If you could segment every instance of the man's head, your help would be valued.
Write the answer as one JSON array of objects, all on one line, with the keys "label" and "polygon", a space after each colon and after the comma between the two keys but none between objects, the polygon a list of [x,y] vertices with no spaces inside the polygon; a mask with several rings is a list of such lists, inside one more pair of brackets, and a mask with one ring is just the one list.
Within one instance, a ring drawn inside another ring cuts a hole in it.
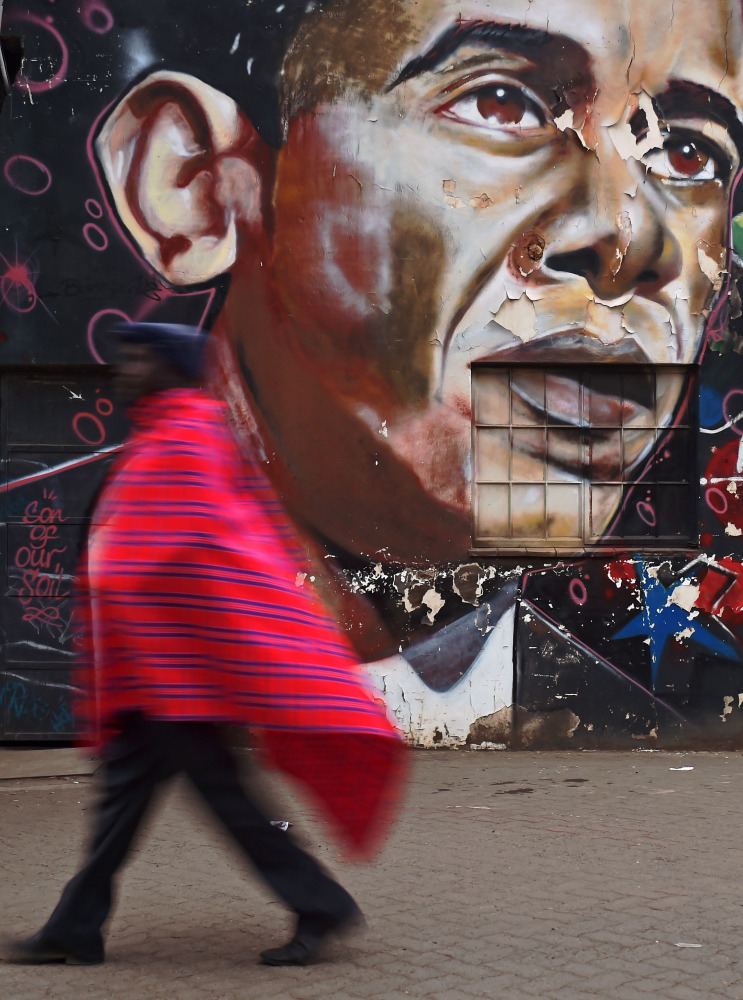
[{"label": "man's head", "polygon": [[116,328],[116,362],[115,387],[118,398],[125,406],[129,406],[146,396],[169,389],[198,385],[202,376],[202,359],[205,337],[200,330],[182,325],[149,323],[124,323]]},{"label": "man's head", "polygon": [[[100,163],[119,216],[150,264],[171,284],[188,287],[231,274],[231,287],[216,331],[235,344],[272,448],[285,466],[303,517],[323,535],[353,551],[402,559],[459,559],[471,540],[471,364],[480,361],[566,363],[571,366],[540,405],[525,375],[516,404],[524,424],[537,417],[570,427],[578,365],[597,362],[660,366],[696,362],[727,266],[730,202],[740,159],[743,89],[741,12],[737,0],[714,0],[703,9],[688,0],[559,0],[421,0],[332,0],[307,13],[300,4],[281,67],[276,150],[265,142],[272,129],[257,125],[249,73],[223,88],[192,73],[155,72],[137,83],[102,124],[95,141]],[[583,457],[558,433],[551,454],[525,446],[521,463],[575,481],[583,474]],[[623,465],[636,468],[647,454],[647,406],[638,396],[624,412]],[[684,390],[681,376],[660,377],[653,421],[669,426]],[[595,412],[617,412],[614,399],[593,393]],[[234,46],[246,45],[236,20]]]}]

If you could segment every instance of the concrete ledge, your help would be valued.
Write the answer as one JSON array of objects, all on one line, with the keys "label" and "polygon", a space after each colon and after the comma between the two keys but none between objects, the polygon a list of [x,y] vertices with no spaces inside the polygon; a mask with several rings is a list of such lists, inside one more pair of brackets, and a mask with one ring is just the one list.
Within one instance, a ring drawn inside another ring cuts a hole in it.
[{"label": "concrete ledge", "polygon": [[101,762],[92,759],[83,752],[73,748],[54,748],[44,749],[0,748],[0,780],[27,778],[94,774]]}]

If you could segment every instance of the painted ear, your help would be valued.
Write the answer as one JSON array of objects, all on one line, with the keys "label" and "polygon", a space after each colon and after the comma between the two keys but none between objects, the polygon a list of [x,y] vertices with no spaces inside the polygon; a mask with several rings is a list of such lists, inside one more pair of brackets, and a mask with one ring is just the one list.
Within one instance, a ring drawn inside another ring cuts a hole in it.
[{"label": "painted ear", "polygon": [[254,228],[261,222],[261,182],[256,151],[260,141],[251,124],[232,99],[190,75],[156,71],[130,90],[107,116],[95,139],[95,152],[120,219],[146,260],[172,285],[189,285],[208,281],[227,271],[236,260],[238,233],[241,224]]}]

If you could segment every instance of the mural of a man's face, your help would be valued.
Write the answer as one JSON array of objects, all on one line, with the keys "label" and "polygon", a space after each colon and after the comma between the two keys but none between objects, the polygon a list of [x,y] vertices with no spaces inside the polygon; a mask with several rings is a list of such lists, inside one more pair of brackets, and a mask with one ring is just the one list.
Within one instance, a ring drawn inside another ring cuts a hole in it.
[{"label": "mural of a man's face", "polygon": [[[129,224],[145,253],[172,282],[210,278],[209,254],[234,277],[219,326],[238,348],[267,431],[304,501],[304,514],[327,537],[365,555],[385,549],[392,558],[455,558],[465,553],[471,534],[471,364],[486,360],[655,365],[688,364],[697,359],[726,264],[731,191],[739,166],[743,85],[739,53],[743,50],[739,3],[718,1],[700,7],[689,0],[470,0],[375,0],[367,4],[331,3],[307,18],[285,61],[283,75],[286,140],[269,169],[255,156],[248,122],[193,87],[212,126],[212,188],[161,163]],[[170,105],[160,92],[160,127],[153,127],[144,152],[122,157],[145,114],[120,111],[100,137],[110,144],[108,179],[125,223],[133,189],[123,164],[135,162],[142,186],[148,152],[177,137],[181,164],[202,155],[206,143],[176,99]],[[524,422],[545,410],[556,423],[575,424],[575,377],[568,372],[548,383],[547,402],[537,402],[531,375],[521,375],[515,403]],[[592,394],[592,412],[630,427],[647,425],[646,402]],[[677,373],[658,377],[657,425],[670,424],[685,383]],[[569,482],[581,475],[580,459],[568,434],[555,437],[549,460]],[[636,466],[647,453],[647,435],[625,433],[623,465]],[[183,243],[184,189],[204,217]],[[548,456],[526,446],[521,463],[543,466]],[[177,175],[181,199],[155,190]]]}]

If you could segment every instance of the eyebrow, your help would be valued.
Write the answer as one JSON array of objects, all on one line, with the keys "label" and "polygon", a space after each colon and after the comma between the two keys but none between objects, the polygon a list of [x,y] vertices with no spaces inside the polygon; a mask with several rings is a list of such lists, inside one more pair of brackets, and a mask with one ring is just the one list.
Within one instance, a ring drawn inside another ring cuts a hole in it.
[{"label": "eyebrow", "polygon": [[504,49],[517,53],[527,53],[556,41],[558,37],[543,30],[518,25],[478,20],[458,21],[444,31],[425,53],[412,59],[406,64],[393,82],[387,88],[388,92],[411,78],[436,69],[466,44],[474,42],[495,49]]},{"label": "eyebrow", "polygon": [[653,100],[661,118],[677,116],[683,118],[695,117],[706,120],[712,120],[724,126],[729,132],[733,141],[739,150],[743,151],[743,111],[727,98],[718,92],[706,86],[687,80],[671,80],[666,90],[655,96]]},{"label": "eyebrow", "polygon": [[[388,91],[414,77],[438,68],[467,43],[479,43],[494,49],[505,49],[523,55],[552,43],[569,41],[565,37],[522,25],[479,20],[458,20],[441,34],[425,53],[410,60],[388,87]],[[704,85],[685,80],[672,80],[665,92],[655,98],[659,107],[668,114],[681,114],[685,117],[708,117],[736,132],[743,130],[743,110],[718,92]]]}]

